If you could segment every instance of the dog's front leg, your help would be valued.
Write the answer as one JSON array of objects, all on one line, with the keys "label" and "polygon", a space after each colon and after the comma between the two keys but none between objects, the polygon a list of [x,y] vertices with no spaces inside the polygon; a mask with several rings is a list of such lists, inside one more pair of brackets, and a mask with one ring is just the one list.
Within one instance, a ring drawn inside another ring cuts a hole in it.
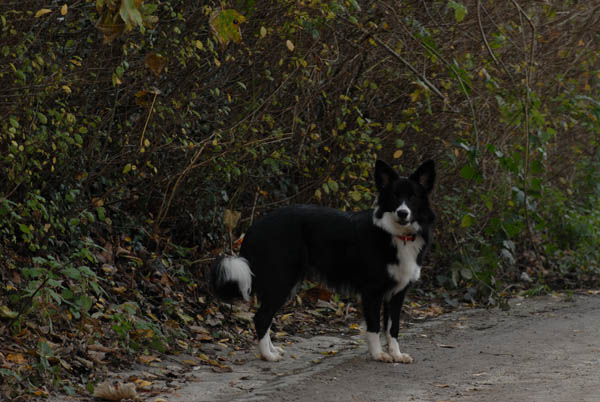
[{"label": "dog's front leg", "polygon": [[363,295],[363,305],[365,318],[367,326],[367,344],[369,352],[373,359],[376,360],[386,362],[393,362],[393,358],[387,353],[383,351],[380,340],[380,316],[382,297],[378,295]]},{"label": "dog's front leg", "polygon": [[405,353],[401,353],[398,342],[399,322],[400,315],[405,296],[408,289],[408,286],[390,299],[384,310],[385,312],[389,307],[389,320],[386,313],[384,316],[386,327],[386,331],[388,350],[394,362],[407,363],[412,363],[413,359],[411,356]]}]

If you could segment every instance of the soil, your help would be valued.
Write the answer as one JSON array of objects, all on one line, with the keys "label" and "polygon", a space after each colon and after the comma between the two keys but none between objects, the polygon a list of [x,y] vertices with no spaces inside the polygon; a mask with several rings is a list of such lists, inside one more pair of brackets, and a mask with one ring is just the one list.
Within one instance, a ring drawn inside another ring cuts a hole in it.
[{"label": "soil", "polygon": [[[415,360],[412,364],[386,363],[370,361],[362,335],[337,334],[293,339],[283,346],[287,354],[283,361],[274,363],[259,360],[253,351],[231,351],[222,346],[220,353],[237,363],[224,370],[214,367],[188,365],[184,356],[163,360],[163,367],[155,369],[152,392],[140,394],[144,400],[174,402],[219,401],[359,402],[386,401],[598,401],[600,397],[600,295],[576,294],[511,299],[508,312],[497,309],[460,309],[433,319],[409,322],[400,340],[401,350],[412,355]],[[160,385],[160,371],[178,374]],[[121,373],[115,377],[125,378],[141,374],[137,372]],[[143,371],[147,378],[148,367]]]}]

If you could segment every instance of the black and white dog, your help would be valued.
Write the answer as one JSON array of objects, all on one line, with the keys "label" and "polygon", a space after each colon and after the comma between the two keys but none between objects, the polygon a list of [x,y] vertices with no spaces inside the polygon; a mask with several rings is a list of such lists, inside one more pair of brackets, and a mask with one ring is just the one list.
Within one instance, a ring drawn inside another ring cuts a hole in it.
[{"label": "black and white dog", "polygon": [[[375,166],[375,182],[379,194],[375,209],[352,213],[348,213],[325,207],[306,205],[283,207],[265,216],[249,229],[243,241],[239,257],[225,256],[216,261],[212,268],[211,283],[216,294],[222,297],[240,296],[249,301],[252,290],[256,292],[260,306],[254,318],[261,356],[268,361],[279,361],[284,354],[281,348],[273,346],[269,333],[272,318],[294,291],[295,287],[306,277],[319,279],[335,289],[350,289],[361,296],[367,330],[368,349],[373,359],[388,362],[412,363],[412,357],[400,351],[397,339],[401,309],[409,285],[419,279],[422,257],[429,245],[435,216],[430,206],[429,197],[435,178],[434,162],[429,159],[407,178],[399,176],[393,168],[378,160]],[[387,337],[388,353],[383,350],[380,341],[381,304],[383,304],[383,320]]]}]

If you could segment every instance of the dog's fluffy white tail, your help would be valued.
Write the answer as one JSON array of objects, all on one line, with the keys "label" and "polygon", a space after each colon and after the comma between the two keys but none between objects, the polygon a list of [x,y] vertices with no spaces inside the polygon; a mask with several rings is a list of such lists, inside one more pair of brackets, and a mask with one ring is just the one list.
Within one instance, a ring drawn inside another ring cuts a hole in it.
[{"label": "dog's fluffy white tail", "polygon": [[217,260],[212,267],[211,272],[211,285],[214,291],[219,297],[227,299],[228,298],[241,297],[249,302],[252,288],[252,272],[248,262],[244,257],[224,256]]}]

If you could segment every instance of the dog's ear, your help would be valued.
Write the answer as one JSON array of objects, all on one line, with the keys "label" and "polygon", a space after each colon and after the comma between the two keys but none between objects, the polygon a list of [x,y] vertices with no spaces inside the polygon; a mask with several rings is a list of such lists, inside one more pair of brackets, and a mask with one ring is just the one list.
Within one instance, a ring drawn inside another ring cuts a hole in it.
[{"label": "dog's ear", "polygon": [[375,166],[375,180],[378,191],[380,191],[387,186],[393,181],[398,179],[399,177],[395,170],[387,164],[381,160],[377,160]]},{"label": "dog's ear", "polygon": [[435,165],[433,160],[428,160],[423,162],[409,178],[409,179],[419,183],[423,186],[428,194],[433,188],[434,183],[435,179]]}]

